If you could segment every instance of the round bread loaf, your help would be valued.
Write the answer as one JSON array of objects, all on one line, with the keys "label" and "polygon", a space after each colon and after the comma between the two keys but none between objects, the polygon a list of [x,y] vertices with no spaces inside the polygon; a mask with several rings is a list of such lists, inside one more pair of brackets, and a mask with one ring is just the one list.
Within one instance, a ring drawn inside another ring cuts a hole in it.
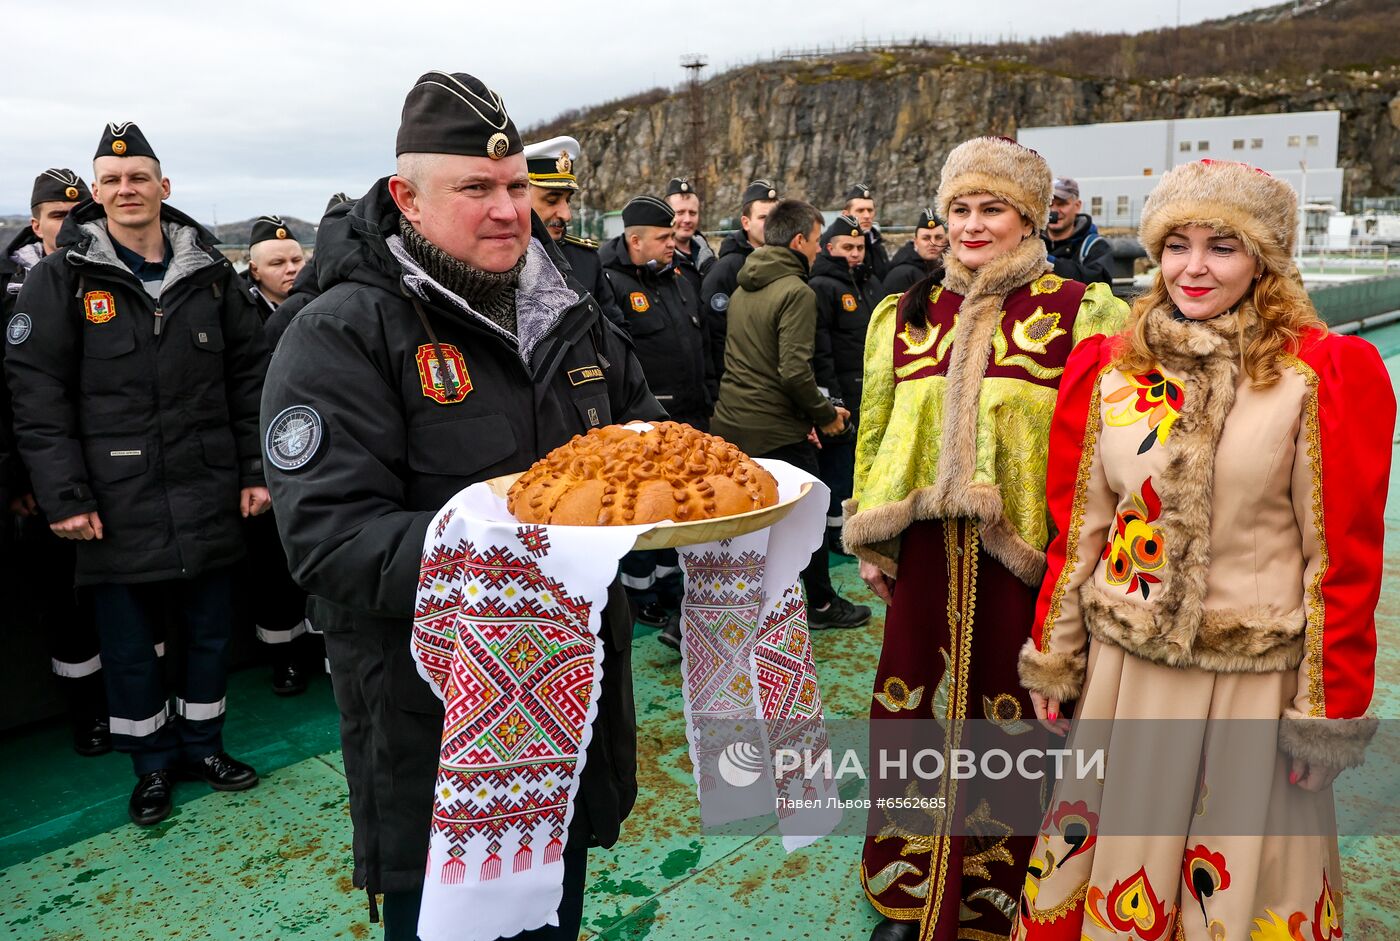
[{"label": "round bread loaf", "polygon": [[630,525],[665,521],[688,522],[728,516],[772,506],[778,502],[777,482],[772,475],[729,442],[676,422],[660,422],[642,433],[616,425],[588,431],[551,452],[522,475],[508,490],[508,510],[520,522],[562,525]]}]

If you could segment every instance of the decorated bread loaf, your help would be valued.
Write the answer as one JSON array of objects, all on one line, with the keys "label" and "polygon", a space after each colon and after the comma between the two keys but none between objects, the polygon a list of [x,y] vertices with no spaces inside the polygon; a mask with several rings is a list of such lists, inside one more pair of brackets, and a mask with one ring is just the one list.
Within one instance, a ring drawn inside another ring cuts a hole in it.
[{"label": "decorated bread loaf", "polygon": [[686,522],[729,516],[772,506],[778,502],[777,482],[771,474],[727,441],[675,422],[660,422],[642,433],[615,425],[593,430],[555,449],[525,472],[508,491],[508,510],[519,522],[565,525],[627,525],[671,521]]}]

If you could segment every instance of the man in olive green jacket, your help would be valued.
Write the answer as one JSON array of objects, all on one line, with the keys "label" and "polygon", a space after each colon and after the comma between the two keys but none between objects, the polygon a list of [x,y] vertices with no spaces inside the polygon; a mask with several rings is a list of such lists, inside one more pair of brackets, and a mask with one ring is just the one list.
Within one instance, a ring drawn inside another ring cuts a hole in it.
[{"label": "man in olive green jacket", "polygon": [[[823,217],[812,205],[798,200],[783,200],[771,211],[765,225],[765,246],[750,254],[738,276],[738,289],[730,299],[723,377],[710,430],[753,456],[783,460],[817,477],[818,470],[815,426],[828,436],[844,432],[850,412],[833,404],[817,384],[813,368],[817,315],[816,295],[807,284],[812,263],[819,251]],[[870,617],[869,607],[854,605],[837,595],[831,584],[825,545],[818,549],[801,575],[807,595],[809,626],[813,629],[856,627]]]}]

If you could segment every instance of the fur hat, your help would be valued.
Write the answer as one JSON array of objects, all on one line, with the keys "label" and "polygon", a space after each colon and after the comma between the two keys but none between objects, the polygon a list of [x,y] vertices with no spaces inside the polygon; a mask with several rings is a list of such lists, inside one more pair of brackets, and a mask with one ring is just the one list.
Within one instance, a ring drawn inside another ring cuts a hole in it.
[{"label": "fur hat", "polygon": [[943,165],[937,199],[938,216],[947,220],[952,202],[960,197],[976,193],[989,193],[1004,200],[1014,207],[1040,231],[1046,229],[1052,194],[1053,179],[1048,163],[1040,154],[1008,138],[986,136],[965,141],[950,152]]},{"label": "fur hat", "polygon": [[1291,257],[1296,241],[1298,198],[1290,184],[1248,164],[1213,160],[1202,160],[1178,166],[1166,173],[1148,198],[1139,227],[1139,239],[1154,264],[1160,264],[1161,251],[1167,236],[1174,228],[1198,224],[1241,239],[1250,253],[1268,269],[1288,277],[1294,269]]}]

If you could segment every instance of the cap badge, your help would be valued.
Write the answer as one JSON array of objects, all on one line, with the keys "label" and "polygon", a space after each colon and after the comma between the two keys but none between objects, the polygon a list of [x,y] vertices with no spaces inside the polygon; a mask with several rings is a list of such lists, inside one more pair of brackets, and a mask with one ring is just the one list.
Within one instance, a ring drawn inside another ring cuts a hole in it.
[{"label": "cap badge", "polygon": [[491,135],[487,142],[486,147],[487,154],[491,159],[496,160],[502,159],[507,155],[510,146],[508,137],[504,133],[496,132]]},{"label": "cap badge", "polygon": [[111,148],[112,152],[117,156],[121,156],[125,154],[127,150],[127,145],[125,141],[120,139],[112,141]]},{"label": "cap badge", "polygon": [[689,192],[690,188],[690,184],[686,181],[682,181],[679,188],[682,193]]},{"label": "cap badge", "polygon": [[66,197],[71,200],[76,200],[79,196],[79,190],[73,186],[68,186],[64,192]]},{"label": "cap badge", "polygon": [[276,238],[281,239],[285,239],[288,237],[288,233],[286,229],[280,227],[275,231]]},{"label": "cap badge", "polygon": [[768,189],[768,199],[772,200],[777,198],[777,193],[775,189]]},{"label": "cap badge", "polygon": [[573,166],[572,160],[567,151],[561,151],[555,165],[557,173],[568,174],[572,172]]}]

